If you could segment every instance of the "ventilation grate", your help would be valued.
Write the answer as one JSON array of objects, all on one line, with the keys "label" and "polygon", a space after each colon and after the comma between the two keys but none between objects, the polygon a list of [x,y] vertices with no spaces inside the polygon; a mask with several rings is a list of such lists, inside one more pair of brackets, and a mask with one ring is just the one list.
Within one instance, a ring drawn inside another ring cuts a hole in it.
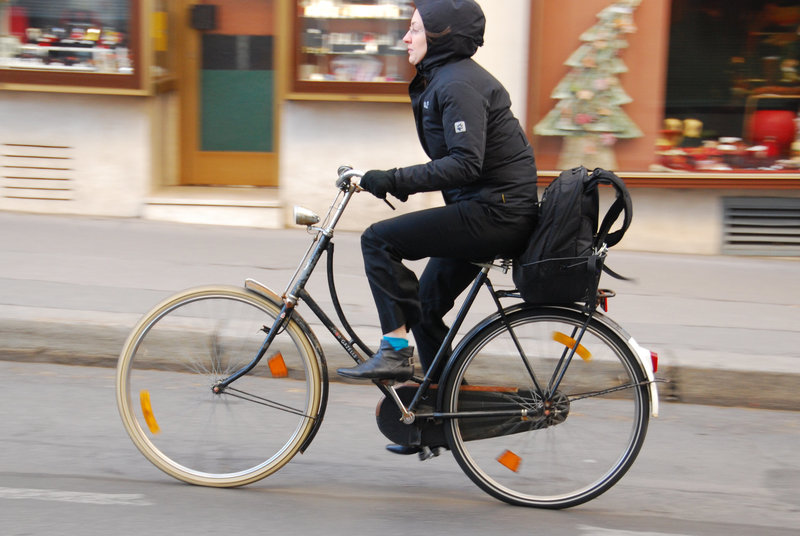
[{"label": "ventilation grate", "polygon": [[783,256],[800,256],[800,198],[723,198],[724,211],[723,254]]},{"label": "ventilation grate", "polygon": [[72,147],[62,146],[3,143],[0,147],[0,170],[2,181],[2,196],[7,199],[56,201],[61,202],[74,200],[74,170],[72,164],[74,159]]}]

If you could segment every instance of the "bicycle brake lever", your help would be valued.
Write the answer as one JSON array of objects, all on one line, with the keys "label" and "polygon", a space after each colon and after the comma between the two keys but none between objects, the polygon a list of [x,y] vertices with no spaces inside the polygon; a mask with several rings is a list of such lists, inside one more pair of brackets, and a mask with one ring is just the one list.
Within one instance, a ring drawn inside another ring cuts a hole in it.
[{"label": "bicycle brake lever", "polygon": [[[388,199],[384,197],[383,200],[392,210],[397,210],[394,206]],[[355,185],[356,189],[356,192],[361,192],[366,190],[359,185],[361,184],[357,184]]]}]

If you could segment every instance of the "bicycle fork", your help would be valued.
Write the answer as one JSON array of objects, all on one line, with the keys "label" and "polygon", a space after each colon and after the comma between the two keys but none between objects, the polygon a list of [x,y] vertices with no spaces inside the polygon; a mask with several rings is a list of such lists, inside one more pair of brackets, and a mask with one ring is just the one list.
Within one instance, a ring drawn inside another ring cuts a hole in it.
[{"label": "bicycle fork", "polygon": [[290,320],[292,308],[290,304],[285,302],[280,313],[270,329],[266,325],[261,328],[266,332],[267,336],[255,356],[250,363],[230,376],[218,382],[212,387],[212,391],[216,394],[222,394],[228,386],[251,371],[261,360],[277,335]]}]

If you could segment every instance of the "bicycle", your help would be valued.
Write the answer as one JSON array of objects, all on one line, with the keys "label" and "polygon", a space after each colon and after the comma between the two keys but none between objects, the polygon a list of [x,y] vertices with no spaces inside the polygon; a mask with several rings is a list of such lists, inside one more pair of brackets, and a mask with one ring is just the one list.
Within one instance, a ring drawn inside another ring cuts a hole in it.
[{"label": "bicycle", "polygon": [[[423,460],[449,448],[463,471],[483,490],[497,499],[516,505],[549,508],[571,507],[593,499],[613,486],[632,465],[644,441],[650,414],[658,415],[655,356],[637,344],[624,330],[592,305],[537,306],[521,302],[517,291],[496,290],[489,277],[491,269],[506,273],[512,261],[500,259],[482,265],[431,368],[444,367],[439,384],[433,384],[430,373],[399,386],[387,381],[374,381],[385,396],[379,407],[378,424],[381,432],[396,444],[417,447]],[[296,309],[305,303],[356,363],[373,354],[349,324],[340,304],[333,277],[333,231],[355,192],[362,173],[342,166],[336,183],[338,192],[322,223],[316,214],[296,206],[294,219],[314,236],[282,295],[249,278],[243,287],[213,286],[189,289],[163,300],[139,321],[125,343],[118,362],[116,382],[118,408],[128,434],[142,454],[159,469],[182,481],[203,486],[232,487],[252,483],[274,473],[309,447],[324,418],[329,389],[325,356],[318,339]],[[305,285],[324,253],[327,257],[327,277],[333,306],[347,337],[306,291]],[[479,291],[486,288],[497,309],[463,336],[450,355],[449,349]],[[607,300],[614,292],[601,291],[597,302]],[[500,301],[515,298],[515,304],[504,306]]]}]

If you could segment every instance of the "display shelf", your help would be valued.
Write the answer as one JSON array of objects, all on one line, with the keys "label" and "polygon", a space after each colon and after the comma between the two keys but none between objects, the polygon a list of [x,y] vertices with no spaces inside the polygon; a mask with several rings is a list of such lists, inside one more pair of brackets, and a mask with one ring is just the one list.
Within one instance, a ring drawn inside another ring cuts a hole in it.
[{"label": "display shelf", "polygon": [[4,63],[5,68],[14,69],[47,70],[57,70],[127,74],[133,74],[132,62],[127,48],[111,48],[89,47],[59,46],[21,45],[16,57],[6,59]]},{"label": "display shelf", "polygon": [[171,13],[176,8],[165,0],[85,0],[80,10],[72,9],[67,5],[35,0],[24,2],[11,1],[0,3],[0,89],[57,92],[100,93],[143,95],[171,89],[174,61],[169,43]]},{"label": "display shelf", "polygon": [[415,71],[407,60],[407,49],[402,40],[407,28],[412,10],[408,2],[401,0],[393,4],[367,5],[316,2],[312,3],[298,1],[293,26],[295,30],[291,63],[292,71],[288,99],[402,101],[407,100],[407,85]]}]

